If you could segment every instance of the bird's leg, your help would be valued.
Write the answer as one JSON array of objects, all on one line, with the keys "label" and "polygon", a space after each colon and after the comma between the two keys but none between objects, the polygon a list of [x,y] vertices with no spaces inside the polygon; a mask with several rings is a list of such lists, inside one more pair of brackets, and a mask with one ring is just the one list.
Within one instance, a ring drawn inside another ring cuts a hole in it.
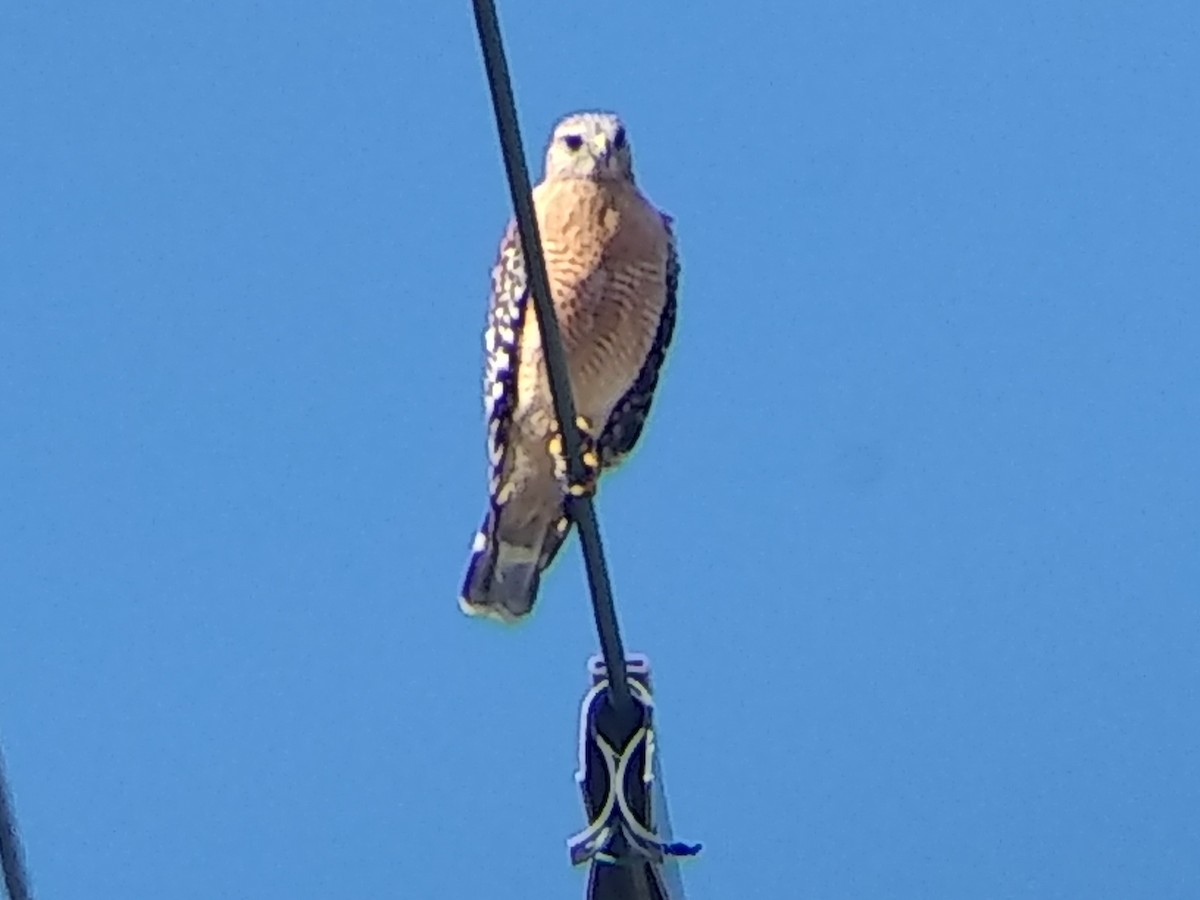
[{"label": "bird's leg", "polygon": [[595,495],[600,469],[600,462],[594,439],[591,435],[591,425],[585,417],[577,416],[575,423],[581,442],[581,454],[585,472],[581,482],[573,482],[570,478],[561,432],[555,431],[548,441],[548,446],[554,465],[554,474],[566,493],[574,497],[591,496]]}]

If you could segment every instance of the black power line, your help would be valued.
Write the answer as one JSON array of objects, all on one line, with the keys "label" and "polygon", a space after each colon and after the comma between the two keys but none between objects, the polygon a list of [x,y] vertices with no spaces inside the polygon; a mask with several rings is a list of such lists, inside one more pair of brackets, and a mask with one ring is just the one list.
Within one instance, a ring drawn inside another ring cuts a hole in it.
[{"label": "black power line", "polygon": [[[576,416],[565,355],[552,302],[510,80],[493,0],[473,0],[476,22],[482,50],[531,293],[536,310],[556,417],[559,424],[570,483],[580,483],[586,478],[580,438],[574,426]],[[609,673],[609,701],[623,717],[633,718],[637,713],[630,695],[624,662],[625,658],[595,511],[590,497],[567,495],[568,512],[578,527],[591,594],[593,610],[602,652]]]},{"label": "black power line", "polygon": [[0,753],[0,867],[3,871],[4,883],[9,900],[32,900],[24,867],[17,827],[6,777],[3,757]]},{"label": "black power line", "polygon": [[[656,819],[667,819],[661,777],[654,752],[655,740],[648,664],[644,658],[627,660],[622,644],[594,506],[590,497],[567,494],[567,511],[579,530],[603,662],[592,661],[593,688],[584,698],[581,714],[579,780],[589,824],[568,842],[573,863],[592,862],[587,889],[588,900],[682,900],[682,887],[673,866],[673,856],[693,855],[701,848],[670,843],[653,830]],[[559,424],[570,483],[581,483],[586,476],[566,360],[552,302],[508,69],[493,0],[472,0],[531,295],[537,315],[555,414]]]}]

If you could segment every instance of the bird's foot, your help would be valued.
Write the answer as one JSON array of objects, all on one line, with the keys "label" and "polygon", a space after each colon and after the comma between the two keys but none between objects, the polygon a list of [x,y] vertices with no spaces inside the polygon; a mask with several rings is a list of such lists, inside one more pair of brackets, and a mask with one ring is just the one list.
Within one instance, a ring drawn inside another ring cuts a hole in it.
[{"label": "bird's foot", "polygon": [[584,474],[582,480],[571,480],[561,433],[556,431],[549,440],[548,445],[554,464],[554,474],[566,493],[574,497],[593,496],[596,492],[600,468],[600,461],[594,440],[591,435],[591,426],[586,418],[579,416],[575,422],[581,443]]}]

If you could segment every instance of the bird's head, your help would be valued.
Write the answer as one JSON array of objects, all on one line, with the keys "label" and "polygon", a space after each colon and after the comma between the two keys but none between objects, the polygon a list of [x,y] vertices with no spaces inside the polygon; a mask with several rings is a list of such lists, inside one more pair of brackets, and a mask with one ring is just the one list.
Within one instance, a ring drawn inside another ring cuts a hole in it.
[{"label": "bird's head", "polygon": [[565,178],[582,178],[596,181],[609,180],[633,181],[631,152],[624,125],[615,114],[603,112],[581,112],[564,117],[555,126],[546,152],[545,175],[546,179]]}]

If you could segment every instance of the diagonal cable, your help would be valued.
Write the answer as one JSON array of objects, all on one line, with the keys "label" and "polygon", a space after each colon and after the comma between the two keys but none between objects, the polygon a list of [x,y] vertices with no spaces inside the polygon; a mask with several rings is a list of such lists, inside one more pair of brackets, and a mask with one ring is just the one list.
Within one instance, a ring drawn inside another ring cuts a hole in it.
[{"label": "diagonal cable", "polygon": [[[475,16],[518,228],[543,347],[553,403],[562,437],[570,481],[577,484],[585,478],[579,434],[573,425],[576,418],[565,355],[552,302],[508,70],[493,0],[473,0]],[[578,526],[602,654],[607,665],[612,706],[622,714],[636,713],[627,680],[624,653],[594,506],[590,497],[567,496],[568,512]]]},{"label": "diagonal cable", "polygon": [[2,754],[0,754],[0,868],[3,872],[4,883],[9,900],[32,900],[24,867],[16,823],[7,782]]}]

